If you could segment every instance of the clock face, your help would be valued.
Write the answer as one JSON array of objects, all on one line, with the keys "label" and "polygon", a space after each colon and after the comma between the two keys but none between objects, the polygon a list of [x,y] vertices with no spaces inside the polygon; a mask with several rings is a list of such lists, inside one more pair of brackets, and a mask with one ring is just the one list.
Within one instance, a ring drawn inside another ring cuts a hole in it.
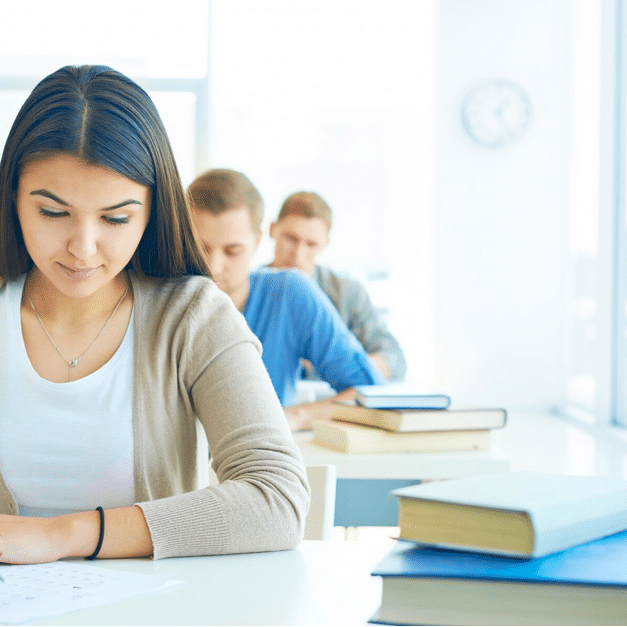
[{"label": "clock face", "polygon": [[490,147],[504,147],[519,138],[527,128],[531,120],[532,107],[530,98],[523,89],[514,83],[503,80],[492,80],[480,84],[470,91],[463,104],[462,115],[464,126],[471,137],[480,144]]}]

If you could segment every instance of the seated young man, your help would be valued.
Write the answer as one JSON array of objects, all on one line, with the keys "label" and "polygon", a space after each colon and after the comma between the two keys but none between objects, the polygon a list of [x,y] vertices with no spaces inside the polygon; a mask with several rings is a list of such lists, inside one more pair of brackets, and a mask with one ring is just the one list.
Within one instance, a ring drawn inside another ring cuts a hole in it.
[{"label": "seated young man", "polygon": [[291,195],[284,201],[276,221],[271,224],[270,233],[275,242],[274,260],[269,266],[280,268],[297,268],[313,278],[334,304],[344,322],[361,343],[372,361],[388,380],[403,380],[406,373],[406,362],[399,343],[389,330],[371,301],[365,287],[357,281],[337,274],[328,268],[316,264],[316,259],[328,244],[332,218],[331,208],[318,194],[311,192],[298,192]]},{"label": "seated young man", "polygon": [[[262,357],[292,430],[310,428],[310,419],[332,417],[332,401],[354,398],[353,385],[383,383],[384,378],[371,362],[359,342],[342,321],[333,305],[315,283],[302,272],[268,269],[250,272],[250,264],[262,237],[263,202],[259,193],[247,177],[241,173],[225,169],[213,169],[199,176],[190,186],[189,194],[194,210],[194,222],[211,273],[218,286],[230,296],[263,346]],[[301,358],[310,361],[320,375],[338,394],[330,399],[296,406],[296,383],[299,377]]]}]

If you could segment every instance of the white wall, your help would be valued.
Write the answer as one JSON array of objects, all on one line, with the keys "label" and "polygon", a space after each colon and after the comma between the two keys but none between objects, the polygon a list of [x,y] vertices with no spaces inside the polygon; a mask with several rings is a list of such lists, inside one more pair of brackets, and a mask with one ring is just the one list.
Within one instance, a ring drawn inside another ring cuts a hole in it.
[{"label": "white wall", "polygon": [[[568,293],[568,228],[571,0],[441,0],[439,7],[439,128],[434,226],[435,343],[435,386],[449,391],[455,400],[529,408],[550,408],[562,400],[565,376],[566,309]],[[514,145],[501,149],[484,148],[473,142],[463,129],[460,113],[463,99],[473,84],[488,78],[507,78],[522,85],[533,102],[533,121],[527,133]]]},{"label": "white wall", "polygon": [[[211,24],[211,122],[209,167],[227,167],[244,171],[259,189],[266,203],[266,227],[288,194],[301,189],[318,191],[329,203],[335,213],[330,245],[320,261],[361,280],[388,274],[387,279],[368,282],[373,302],[387,309],[387,322],[405,349],[411,377],[423,382],[433,374],[432,217],[434,169],[435,51],[436,0],[319,0],[315,3],[298,0],[274,0],[271,5],[255,0],[213,0]],[[256,260],[260,265],[272,259],[272,242],[266,236]]]},{"label": "white wall", "polygon": [[[406,350],[410,378],[426,388],[447,391],[456,401],[545,410],[563,403],[567,378],[568,322],[573,282],[569,247],[573,158],[570,143],[576,118],[572,110],[574,50],[578,48],[574,16],[576,7],[595,0],[373,0],[310,3],[277,0],[273,12],[254,0],[214,0],[212,15],[212,100],[211,165],[243,169],[263,191],[269,220],[286,194],[299,188],[317,189],[330,200],[338,218],[325,262],[364,278],[370,271],[388,270],[390,280],[370,283],[376,303],[389,303],[389,322]],[[462,128],[461,105],[470,87],[487,78],[507,78],[522,85],[533,102],[533,121],[527,133],[511,147],[496,150],[475,145]],[[271,256],[267,239],[259,263]]]}]

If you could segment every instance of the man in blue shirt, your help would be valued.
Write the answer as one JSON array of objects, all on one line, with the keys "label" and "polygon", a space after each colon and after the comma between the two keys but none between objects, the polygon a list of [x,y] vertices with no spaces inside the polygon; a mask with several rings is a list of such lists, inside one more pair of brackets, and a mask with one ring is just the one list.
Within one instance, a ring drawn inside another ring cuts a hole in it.
[{"label": "man in blue shirt", "polygon": [[[333,400],[348,400],[354,397],[353,385],[383,383],[384,378],[371,362],[360,343],[344,324],[334,306],[313,280],[297,270],[283,270],[265,269],[251,273],[250,264],[262,237],[263,202],[259,193],[246,176],[233,170],[215,169],[200,175],[190,186],[189,193],[194,209],[194,221],[212,275],[218,286],[229,295],[263,345],[262,358],[293,430],[309,428],[311,418],[331,418]],[[320,375],[339,394],[323,401],[296,405],[296,382],[299,377],[301,359],[309,360]]]}]

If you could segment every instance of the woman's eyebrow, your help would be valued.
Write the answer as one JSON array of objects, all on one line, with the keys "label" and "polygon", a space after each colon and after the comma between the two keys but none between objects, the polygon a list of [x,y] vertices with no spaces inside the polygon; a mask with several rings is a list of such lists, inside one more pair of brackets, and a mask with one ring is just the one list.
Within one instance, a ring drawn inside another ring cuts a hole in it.
[{"label": "woman's eyebrow", "polygon": [[69,206],[69,204],[50,192],[44,189],[35,190],[30,192],[30,195],[36,195],[46,197],[63,206]]},{"label": "woman's eyebrow", "polygon": [[[37,195],[42,196],[48,198],[58,204],[62,206],[69,206],[69,204],[58,197],[54,194],[44,189],[34,190],[35,191],[30,192],[30,195]],[[110,211],[118,209],[131,204],[142,205],[144,204],[140,201],[135,199],[128,199],[123,201],[112,206],[103,208],[101,211]]]},{"label": "woman's eyebrow", "polygon": [[115,205],[101,209],[101,211],[110,211],[118,209],[131,204],[142,205],[144,204],[140,201],[135,199],[128,199],[126,200],[121,202]]}]

